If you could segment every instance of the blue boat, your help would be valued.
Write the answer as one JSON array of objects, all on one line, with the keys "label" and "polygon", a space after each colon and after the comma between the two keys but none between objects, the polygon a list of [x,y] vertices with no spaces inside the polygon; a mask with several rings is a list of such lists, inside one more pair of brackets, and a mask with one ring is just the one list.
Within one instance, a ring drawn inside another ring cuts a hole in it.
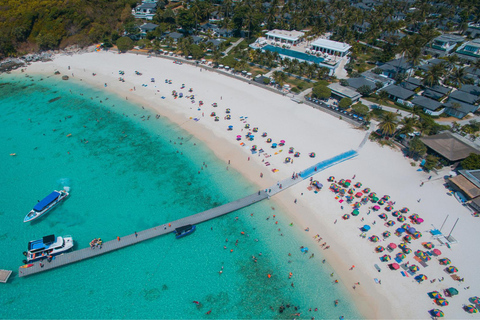
[{"label": "blue boat", "polygon": [[38,218],[49,211],[54,207],[61,201],[66,198],[69,194],[66,190],[57,191],[55,190],[50,194],[46,197],[37,203],[34,207],[24,218],[24,222],[29,222]]},{"label": "blue boat", "polygon": [[28,250],[23,253],[26,258],[23,262],[28,263],[44,259],[51,259],[55,256],[63,253],[73,248],[73,239],[71,236],[57,237],[54,235],[50,235],[48,236],[44,236],[42,239],[30,241],[28,244]]},{"label": "blue boat", "polygon": [[178,239],[188,235],[192,233],[196,230],[196,226],[194,225],[186,225],[181,227],[175,228],[174,232],[176,235],[176,239]]}]

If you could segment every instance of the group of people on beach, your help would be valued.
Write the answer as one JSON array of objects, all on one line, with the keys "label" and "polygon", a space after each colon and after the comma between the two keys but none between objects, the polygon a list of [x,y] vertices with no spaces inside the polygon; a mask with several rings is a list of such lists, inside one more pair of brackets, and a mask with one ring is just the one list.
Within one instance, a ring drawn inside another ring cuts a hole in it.
[{"label": "group of people on beach", "polygon": [[101,250],[103,242],[101,239],[102,238],[96,238],[94,239],[90,242],[90,245],[91,249],[95,249],[95,247],[99,247]]}]

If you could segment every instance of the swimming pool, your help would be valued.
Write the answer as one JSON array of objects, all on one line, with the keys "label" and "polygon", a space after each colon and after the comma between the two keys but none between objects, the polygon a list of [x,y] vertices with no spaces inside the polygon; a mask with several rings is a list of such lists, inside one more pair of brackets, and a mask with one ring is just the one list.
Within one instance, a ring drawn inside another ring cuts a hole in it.
[{"label": "swimming pool", "polygon": [[322,58],[310,55],[300,52],[282,48],[269,45],[264,46],[261,50],[267,50],[273,52],[277,52],[281,55],[282,55],[297,59],[315,63],[320,63],[324,61],[324,58]]}]

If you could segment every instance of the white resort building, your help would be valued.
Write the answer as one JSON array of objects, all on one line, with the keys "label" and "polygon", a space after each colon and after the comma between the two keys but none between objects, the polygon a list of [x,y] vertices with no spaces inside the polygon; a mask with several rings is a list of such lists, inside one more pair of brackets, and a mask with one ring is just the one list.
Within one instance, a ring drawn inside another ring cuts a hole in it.
[{"label": "white resort building", "polygon": [[265,37],[268,40],[281,43],[289,44],[294,46],[296,45],[302,41],[302,37],[305,33],[304,32],[292,30],[292,31],[274,29],[266,33]]},{"label": "white resort building", "polygon": [[311,43],[310,52],[321,52],[340,57],[343,57],[347,55],[351,46],[346,43],[329,40],[320,38]]}]

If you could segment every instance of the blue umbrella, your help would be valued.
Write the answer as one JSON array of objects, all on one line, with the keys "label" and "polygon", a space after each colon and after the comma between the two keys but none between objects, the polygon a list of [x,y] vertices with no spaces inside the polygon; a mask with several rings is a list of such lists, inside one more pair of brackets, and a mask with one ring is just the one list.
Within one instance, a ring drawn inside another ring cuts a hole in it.
[{"label": "blue umbrella", "polygon": [[367,231],[371,229],[372,228],[368,225],[365,225],[361,228],[366,231]]},{"label": "blue umbrella", "polygon": [[401,233],[405,232],[406,230],[403,228],[398,228],[396,231],[396,232]]}]

